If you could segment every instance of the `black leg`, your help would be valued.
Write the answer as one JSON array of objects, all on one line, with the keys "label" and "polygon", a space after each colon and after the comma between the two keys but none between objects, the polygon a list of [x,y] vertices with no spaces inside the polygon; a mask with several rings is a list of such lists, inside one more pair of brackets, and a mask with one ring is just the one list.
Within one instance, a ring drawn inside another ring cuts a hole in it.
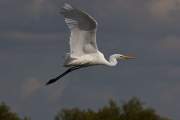
[{"label": "black leg", "polygon": [[82,67],[83,66],[76,66],[72,67],[67,70],[63,73],[56,77],[49,80],[46,84],[47,85],[51,84],[55,82],[67,74],[73,71]]}]

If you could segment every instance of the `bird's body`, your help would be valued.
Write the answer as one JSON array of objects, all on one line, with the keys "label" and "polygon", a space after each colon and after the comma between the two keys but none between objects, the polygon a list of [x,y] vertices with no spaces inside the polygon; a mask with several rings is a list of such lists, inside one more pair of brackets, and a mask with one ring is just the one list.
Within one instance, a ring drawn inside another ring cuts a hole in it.
[{"label": "bird's body", "polygon": [[53,83],[62,77],[70,72],[80,68],[91,66],[98,65],[115,66],[118,62],[118,60],[125,59],[130,59],[135,57],[126,56],[121,54],[114,54],[110,56],[109,61],[105,59],[104,55],[99,51],[96,42],[96,38],[97,24],[96,20],[85,12],[79,9],[77,9],[66,3],[65,3],[63,7],[62,6],[61,14],[64,16],[65,20],[65,21],[71,32],[70,39],[70,53],[67,53],[65,60],[64,66],[67,67],[69,67],[69,69],[57,77],[50,80],[47,84],[47,85]]},{"label": "bird's body", "polygon": [[69,56],[65,61],[65,62],[64,66],[67,67],[76,66],[88,64],[89,65],[97,65],[108,64],[108,62],[104,57],[104,56],[101,52],[97,51],[96,53],[91,53],[78,57],[74,57],[70,56],[72,57]]}]

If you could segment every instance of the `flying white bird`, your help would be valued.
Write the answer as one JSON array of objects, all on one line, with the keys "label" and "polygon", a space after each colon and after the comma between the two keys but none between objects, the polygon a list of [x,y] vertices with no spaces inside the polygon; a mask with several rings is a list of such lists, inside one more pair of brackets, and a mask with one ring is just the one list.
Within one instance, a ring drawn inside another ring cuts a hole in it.
[{"label": "flying white bird", "polygon": [[96,36],[97,24],[96,20],[85,12],[79,9],[73,7],[69,4],[65,3],[60,12],[64,17],[65,18],[65,22],[69,28],[71,32],[70,39],[70,53],[67,53],[67,54],[64,65],[65,67],[69,67],[69,69],[55,78],[51,79],[45,84],[48,85],[55,82],[61,78],[65,75],[77,69],[90,66],[99,65],[113,66],[117,65],[119,59],[120,60],[124,60],[131,59],[135,58],[135,57],[123,55],[121,54],[114,54],[110,56],[109,61],[106,60],[104,56],[98,49],[96,42]]}]

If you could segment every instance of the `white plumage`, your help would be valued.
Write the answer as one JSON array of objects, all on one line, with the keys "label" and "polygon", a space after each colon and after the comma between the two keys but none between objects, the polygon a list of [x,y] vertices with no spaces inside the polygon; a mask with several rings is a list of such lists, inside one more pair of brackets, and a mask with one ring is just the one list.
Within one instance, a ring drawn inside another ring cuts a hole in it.
[{"label": "white plumage", "polygon": [[64,65],[66,67],[70,67],[69,69],[62,74],[57,77],[50,80],[47,84],[50,84],[56,81],[68,73],[72,71],[80,68],[85,67],[96,65],[101,65],[114,66],[117,64],[117,60],[126,59],[130,59],[135,57],[126,56],[121,54],[114,54],[110,56],[109,61],[106,60],[104,56],[98,49],[96,42],[96,36],[97,24],[96,20],[85,12],[79,9],[75,8],[70,5],[66,3],[65,3],[63,7],[62,6],[61,14],[64,16],[65,20],[65,21],[71,32],[70,35],[70,53],[67,53]]},{"label": "white plumage", "polygon": [[61,14],[63,14],[65,18],[65,21],[69,28],[71,32],[70,39],[70,54],[67,54],[67,56],[65,62],[65,66],[69,66],[76,65],[85,64],[92,61],[93,63],[93,58],[99,54],[98,49],[96,43],[96,28],[97,24],[95,20],[92,17],[85,13],[77,9],[73,8],[68,4],[66,3],[62,9]]}]

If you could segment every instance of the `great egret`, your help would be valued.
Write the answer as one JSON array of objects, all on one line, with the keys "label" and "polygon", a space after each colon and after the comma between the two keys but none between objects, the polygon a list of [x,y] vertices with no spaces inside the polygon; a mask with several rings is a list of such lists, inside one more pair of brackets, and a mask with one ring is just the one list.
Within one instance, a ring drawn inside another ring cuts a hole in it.
[{"label": "great egret", "polygon": [[65,18],[65,22],[69,28],[71,32],[70,39],[70,53],[67,53],[64,65],[65,67],[69,67],[69,69],[55,78],[51,79],[45,84],[48,85],[55,82],[70,72],[74,71],[74,70],[89,66],[100,65],[115,66],[118,62],[116,61],[121,60],[133,59],[135,57],[118,54],[114,54],[110,56],[109,61],[106,60],[104,56],[98,49],[96,42],[96,36],[97,24],[96,20],[85,12],[79,9],[73,7],[69,4],[65,3],[60,12],[64,17]]}]

